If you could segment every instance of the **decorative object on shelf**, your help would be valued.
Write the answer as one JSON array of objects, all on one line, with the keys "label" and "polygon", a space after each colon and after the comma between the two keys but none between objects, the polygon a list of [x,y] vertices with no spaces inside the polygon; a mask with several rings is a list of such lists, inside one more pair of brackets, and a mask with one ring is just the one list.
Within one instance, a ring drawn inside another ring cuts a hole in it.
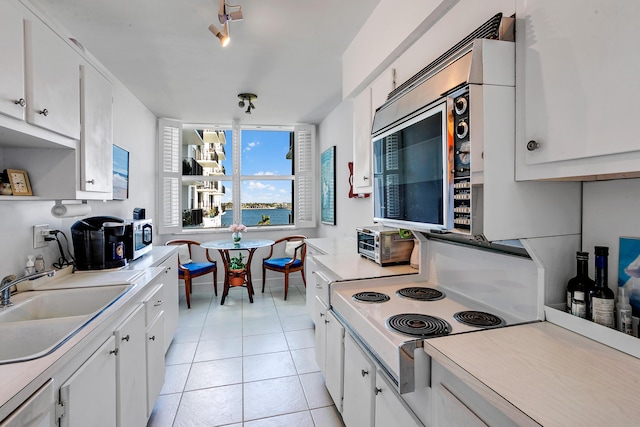
[{"label": "decorative object on shelf", "polygon": [[252,103],[257,99],[257,95],[250,93],[240,93],[237,97],[241,100],[237,103],[240,108],[244,108],[246,104],[247,108],[244,113],[251,114],[251,109],[255,109],[255,105]]},{"label": "decorative object on shelf", "polygon": [[0,195],[12,195],[11,183],[7,181],[7,182],[2,181],[1,183],[0,181]]},{"label": "decorative object on shelf", "polygon": [[221,46],[226,47],[230,41],[229,28],[229,22],[243,20],[243,15],[241,6],[231,5],[226,4],[224,0],[220,0],[220,7],[218,13],[218,22],[223,25],[221,32],[214,24],[209,25],[208,30],[219,39]]},{"label": "decorative object on shelf", "polygon": [[27,171],[23,170],[11,169],[5,169],[4,174],[8,179],[11,186],[12,194],[15,196],[31,196],[33,195],[31,186],[29,180]]},{"label": "decorative object on shelf", "polygon": [[239,244],[242,238],[242,232],[246,232],[247,228],[246,226],[240,223],[241,224],[232,224],[229,228],[230,231],[232,231],[232,239],[234,243],[235,244]]},{"label": "decorative object on shelf", "polygon": [[124,200],[128,199],[129,179],[129,152],[126,150],[116,145],[113,145],[113,200]]},{"label": "decorative object on shelf", "polygon": [[335,225],[335,202],[336,198],[335,193],[335,156],[336,146],[332,146],[323,152],[321,156],[321,223],[326,224]]},{"label": "decorative object on shelf", "polygon": [[246,274],[247,274],[245,261],[244,263],[242,252],[235,257],[231,257],[229,261],[229,282],[230,286],[242,286],[246,281]]}]

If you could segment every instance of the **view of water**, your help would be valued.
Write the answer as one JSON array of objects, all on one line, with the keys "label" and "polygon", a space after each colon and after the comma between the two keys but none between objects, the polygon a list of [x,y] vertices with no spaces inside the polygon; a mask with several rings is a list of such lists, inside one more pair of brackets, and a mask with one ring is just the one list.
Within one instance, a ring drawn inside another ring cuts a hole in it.
[{"label": "view of water", "polygon": [[[270,219],[271,225],[287,225],[291,223],[289,218],[291,211],[287,209],[242,209],[242,223],[247,226],[256,226],[262,219],[262,215],[268,216]],[[227,210],[222,218],[222,225],[229,227],[233,222],[233,210]]]}]

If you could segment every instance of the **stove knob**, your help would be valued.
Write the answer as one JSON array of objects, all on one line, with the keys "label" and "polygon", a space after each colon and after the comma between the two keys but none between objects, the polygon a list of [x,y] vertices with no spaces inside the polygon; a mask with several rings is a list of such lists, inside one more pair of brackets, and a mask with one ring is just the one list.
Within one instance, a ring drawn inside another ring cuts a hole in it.
[{"label": "stove knob", "polygon": [[464,97],[460,97],[455,100],[455,111],[457,115],[460,115],[466,112],[468,103],[467,99]]},{"label": "stove knob", "polygon": [[467,136],[469,131],[469,127],[466,121],[462,120],[458,123],[458,124],[456,128],[456,135],[459,139],[463,139]]}]

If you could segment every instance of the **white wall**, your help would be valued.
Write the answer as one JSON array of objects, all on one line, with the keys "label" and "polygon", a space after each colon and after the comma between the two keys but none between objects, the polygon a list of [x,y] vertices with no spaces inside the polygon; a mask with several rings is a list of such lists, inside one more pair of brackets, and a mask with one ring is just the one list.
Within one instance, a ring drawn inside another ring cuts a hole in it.
[{"label": "white wall", "polygon": [[319,224],[318,237],[339,238],[348,238],[355,239],[355,227],[372,224],[373,207],[371,198],[349,198],[349,175],[348,162],[353,161],[353,101],[349,99],[343,102],[324,119],[319,126],[318,138],[319,142],[319,155],[331,146],[336,145],[336,225]]},{"label": "white wall", "polygon": [[[114,143],[130,152],[130,186],[129,199],[125,201],[91,201],[92,211],[90,216],[109,215],[131,219],[133,207],[146,207],[149,218],[154,216],[155,206],[156,156],[156,117],[122,85],[116,81],[114,85]],[[49,212],[55,201],[36,201],[2,200],[0,204],[0,235],[1,239],[0,250],[0,275],[5,276],[10,274],[23,275],[27,255],[43,254],[48,268],[61,255],[56,242],[50,242],[47,248],[33,249],[32,238],[32,226],[38,224],[47,224],[64,232],[69,240],[69,244],[72,249],[70,227],[77,220],[73,218],[61,219],[54,218]]]}]

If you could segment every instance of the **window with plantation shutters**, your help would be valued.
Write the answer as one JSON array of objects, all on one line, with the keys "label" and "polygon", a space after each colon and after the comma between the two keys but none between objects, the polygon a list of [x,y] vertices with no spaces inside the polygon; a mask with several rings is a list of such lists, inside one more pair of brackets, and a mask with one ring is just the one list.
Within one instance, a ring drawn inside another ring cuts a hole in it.
[{"label": "window with plantation shutters", "polygon": [[182,164],[180,151],[181,149],[182,123],[165,119],[160,119],[158,126],[158,144],[160,148],[159,165],[160,176],[159,183],[160,187],[159,192],[159,205],[157,211],[160,217],[154,224],[157,228],[160,234],[164,234],[180,232],[182,227],[182,221],[181,208],[180,204]]},{"label": "window with plantation shutters", "polygon": [[227,229],[233,223],[242,223],[251,228],[293,226],[301,228],[316,227],[315,202],[315,125],[281,126],[253,126],[241,125],[237,122],[230,125],[192,125],[163,119],[159,121],[160,170],[159,189],[160,201],[158,231],[164,234],[196,229]]}]

